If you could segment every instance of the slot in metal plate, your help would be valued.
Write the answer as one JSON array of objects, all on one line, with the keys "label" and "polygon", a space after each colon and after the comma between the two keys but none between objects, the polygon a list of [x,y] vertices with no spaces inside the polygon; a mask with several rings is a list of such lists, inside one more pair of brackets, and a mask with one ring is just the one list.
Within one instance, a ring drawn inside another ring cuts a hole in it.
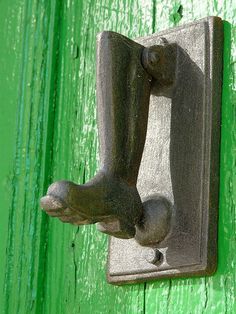
[{"label": "slot in metal plate", "polygon": [[124,240],[110,237],[107,278],[110,283],[117,284],[138,282],[170,277],[183,277],[197,275],[208,275],[215,272],[217,264],[217,224],[219,168],[220,116],[222,68],[223,29],[221,19],[216,17],[210,17],[206,19],[146,37],[135,40],[147,47],[165,42],[178,44],[176,83],[175,92],[171,98],[152,95],[150,102],[147,136],[138,178],[138,189],[142,198],[155,194],[163,195],[172,202],[174,209],[171,231],[167,237],[158,247],[164,257],[161,265],[156,266],[146,261],[145,256],[150,249],[139,245],[134,239]]}]

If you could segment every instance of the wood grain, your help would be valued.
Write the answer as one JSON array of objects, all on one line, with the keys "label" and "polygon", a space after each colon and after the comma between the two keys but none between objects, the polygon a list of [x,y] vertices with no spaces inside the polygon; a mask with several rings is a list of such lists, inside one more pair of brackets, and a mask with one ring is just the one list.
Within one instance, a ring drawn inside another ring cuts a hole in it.
[{"label": "wood grain", "polygon": [[54,58],[54,47],[55,1],[50,1],[12,1],[11,4],[1,2],[0,7],[1,34],[2,38],[1,45],[1,71],[1,104],[5,113],[1,117],[1,143],[4,148],[4,153],[1,160],[1,191],[4,196],[3,215],[1,221],[3,228],[1,235],[1,252],[4,256],[1,260],[1,292],[0,303],[1,313],[22,313],[41,312],[42,299],[45,270],[45,256],[47,247],[46,240],[48,218],[39,209],[39,199],[48,184],[50,175],[51,144],[53,120],[54,70],[55,65]]},{"label": "wood grain", "polygon": [[[16,0],[0,2],[0,43],[0,95],[1,107],[0,124],[1,128],[0,141],[3,152],[0,156],[0,192],[2,196],[0,258],[0,313],[63,313],[109,313],[113,314],[160,313],[210,314],[235,313],[236,247],[235,229],[236,171],[236,77],[236,30],[236,5],[234,0],[215,1],[211,0],[198,1],[122,0],[69,0],[65,1],[27,0]],[[132,38],[149,34],[207,16],[217,15],[225,19],[224,79],[223,86],[221,167],[219,242],[219,265],[216,276],[205,278],[166,280],[145,284],[116,287],[106,284],[105,269],[107,250],[107,237],[97,232],[94,226],[77,228],[52,219],[48,220],[39,210],[38,201],[50,182],[59,179],[69,179],[82,183],[92,177],[98,167],[95,88],[95,42],[97,33],[104,30],[114,30]]]}]

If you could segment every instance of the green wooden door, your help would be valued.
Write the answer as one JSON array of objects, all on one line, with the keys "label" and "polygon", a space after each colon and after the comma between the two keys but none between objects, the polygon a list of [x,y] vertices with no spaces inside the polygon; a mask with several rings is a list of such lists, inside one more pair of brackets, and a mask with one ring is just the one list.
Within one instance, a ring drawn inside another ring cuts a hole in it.
[{"label": "green wooden door", "polygon": [[[92,313],[111,314],[161,313],[165,314],[236,313],[235,305],[236,243],[236,92],[236,4],[234,0],[202,0],[165,1],[155,0],[13,0],[0,2],[0,141],[1,145],[0,166],[1,219],[0,224],[0,282],[1,286],[0,313],[46,313],[50,314],[81,313],[88,314]],[[224,66],[222,116],[221,169],[219,224],[219,265],[216,275],[206,278],[163,280],[150,283],[117,287],[107,284],[105,277],[105,267],[107,251],[107,236],[97,232],[94,226],[78,227],[64,224],[47,216],[39,210],[38,200],[50,182],[64,178],[82,183],[92,177],[96,171],[98,163],[97,148],[97,132],[95,112],[95,35],[102,30],[113,30],[132,38],[146,35],[210,15],[221,16],[224,20]]]}]

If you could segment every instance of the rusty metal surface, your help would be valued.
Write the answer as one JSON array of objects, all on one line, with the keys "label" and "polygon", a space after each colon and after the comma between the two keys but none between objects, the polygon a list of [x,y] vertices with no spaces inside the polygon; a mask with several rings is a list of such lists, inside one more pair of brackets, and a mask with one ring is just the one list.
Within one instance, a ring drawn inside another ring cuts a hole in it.
[{"label": "rusty metal surface", "polygon": [[[160,45],[165,42],[178,44],[177,61],[177,77],[174,91],[165,97],[152,94],[149,108],[148,125],[145,145],[138,177],[137,187],[142,200],[157,194],[164,196],[173,205],[173,212],[170,231],[167,237],[156,247],[153,258],[153,248],[142,247],[134,239],[124,240],[111,237],[109,247],[108,270],[108,282],[115,284],[151,280],[158,278],[181,276],[204,275],[212,274],[215,270],[217,265],[217,222],[219,171],[220,112],[221,94],[222,58],[222,47],[223,43],[222,22],[219,18],[211,17],[185,26],[136,40],[146,47]],[[162,256],[160,263],[153,263],[149,260],[156,260],[156,256]]]}]

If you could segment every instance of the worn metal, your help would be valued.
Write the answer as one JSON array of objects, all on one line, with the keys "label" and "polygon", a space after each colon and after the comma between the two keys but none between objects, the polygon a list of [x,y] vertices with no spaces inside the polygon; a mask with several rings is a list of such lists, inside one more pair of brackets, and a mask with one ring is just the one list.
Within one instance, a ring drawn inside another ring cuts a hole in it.
[{"label": "worn metal", "polygon": [[163,261],[163,255],[158,249],[154,248],[150,249],[151,250],[146,251],[144,256],[147,262],[153,264],[157,266],[161,264]]},{"label": "worn metal", "polygon": [[111,32],[103,32],[98,36],[97,55],[97,101],[101,167],[96,176],[86,184],[80,185],[67,181],[58,181],[50,186],[46,196],[41,199],[41,205],[48,214],[63,221],[79,225],[97,223],[99,230],[111,235],[108,268],[108,281],[114,283],[133,282],[162,277],[207,274],[214,272],[216,265],[216,235],[217,227],[219,143],[222,40],[222,21],[218,18],[210,18],[159,34],[139,39],[135,42],[119,34]]},{"label": "worn metal", "polygon": [[117,284],[151,280],[159,278],[196,275],[209,275],[215,271],[217,264],[217,221],[219,170],[220,113],[222,72],[222,22],[220,18],[212,17],[185,26],[136,40],[146,47],[158,45],[164,41],[170,44],[174,43],[178,46],[177,55],[176,80],[169,98],[152,94],[149,109],[148,126],[146,140],[139,173],[137,186],[142,200],[152,197],[157,194],[164,196],[173,205],[171,220],[171,229],[163,241],[153,247],[163,254],[162,263],[156,264],[151,262],[155,259],[151,248],[141,246],[134,239],[122,240],[111,237],[110,241],[108,265],[108,281]]},{"label": "worn metal", "polygon": [[[147,127],[150,93],[153,83],[153,78],[148,72],[156,74],[156,80],[161,85],[169,87],[174,81],[175,71],[170,72],[169,67],[175,68],[175,55],[176,47],[167,45],[154,47],[156,52],[151,51],[143,46],[119,34],[112,32],[103,32],[98,36],[97,47],[97,97],[98,123],[100,147],[100,170],[94,178],[84,185],[80,185],[67,181],[59,181],[52,184],[49,188],[46,196],[41,199],[41,205],[50,216],[57,217],[62,221],[79,225],[99,222],[98,229],[103,232],[121,238],[131,238],[135,236],[136,230],[140,230],[136,239],[143,244],[157,242],[165,236],[170,228],[168,219],[171,213],[165,213],[163,218],[162,210],[167,211],[161,206],[157,208],[155,219],[162,222],[163,226],[152,224],[150,231],[144,235],[146,223],[151,226],[146,219],[151,215],[146,215],[136,186],[138,173],[145,141]],[[157,59],[153,60],[153,55],[158,55]],[[159,68],[156,63],[160,64]]]},{"label": "worn metal", "polygon": [[150,196],[142,199],[143,203],[143,207],[144,209],[142,217],[138,224],[134,227],[136,228],[135,237],[134,237],[137,242],[143,246],[155,247],[157,243],[162,242],[168,234],[171,228],[173,208],[170,202],[164,197],[160,195],[153,194]]}]

